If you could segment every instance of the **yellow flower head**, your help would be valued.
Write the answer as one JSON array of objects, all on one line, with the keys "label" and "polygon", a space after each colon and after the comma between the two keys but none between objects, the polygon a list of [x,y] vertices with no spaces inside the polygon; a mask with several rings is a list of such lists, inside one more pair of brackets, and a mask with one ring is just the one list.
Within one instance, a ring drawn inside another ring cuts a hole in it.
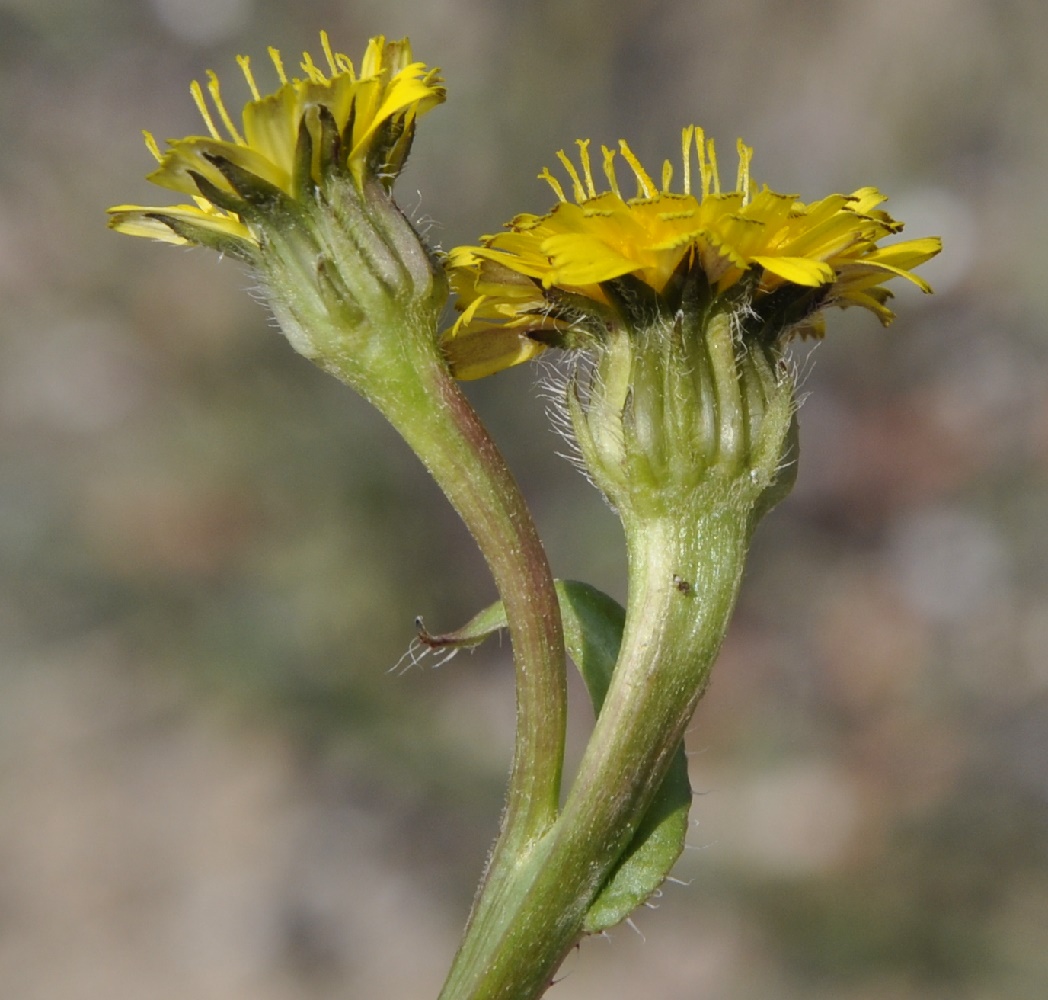
[{"label": "yellow flower head", "polygon": [[160,165],[148,178],[158,185],[191,196],[194,203],[167,207],[119,206],[110,209],[110,227],[125,233],[177,243],[200,243],[249,257],[260,241],[251,207],[274,205],[282,194],[295,201],[311,188],[323,186],[330,171],[349,176],[359,190],[372,178],[388,188],[408,157],[417,117],[443,101],[446,95],[438,71],[413,60],[408,40],[388,42],[381,36],[370,39],[358,72],[348,57],[332,51],[326,32],[321,34],[326,72],[305,52],[301,65],[303,78],[288,78],[279,51],[270,47],[269,55],[281,86],[273,93],[262,96],[247,56],[237,57],[252,98],[244,107],[239,127],[227,109],[217,75],[209,71],[206,88],[195,80],[190,89],[209,134],[170,141],[163,154],[152,134],[145,133],[146,144]]},{"label": "yellow flower head", "polygon": [[458,247],[450,253],[451,279],[462,315],[444,337],[445,352],[459,378],[477,378],[529,359],[550,345],[569,346],[586,328],[635,303],[676,312],[687,289],[700,280],[709,297],[735,296],[749,317],[780,340],[793,335],[822,335],[822,310],[831,305],[868,307],[887,325],[893,318],[884,281],[902,275],[927,292],[931,288],[910,271],[940,251],[939,239],[925,238],[878,247],[878,242],[903,227],[877,206],[886,199],[876,188],[862,188],[849,195],[832,195],[812,204],[757,186],[750,177],[751,148],[738,142],[739,166],[734,190],[722,191],[714,145],[698,127],[682,130],[683,190],[672,191],[673,167],[667,160],[657,185],[623,140],[618,151],[636,178],[636,196],[623,196],[616,173],[616,152],[603,146],[601,170],[609,190],[598,191],[587,140],[579,140],[579,166],[561,150],[557,155],[570,181],[570,195],[547,169],[542,174],[560,202],[547,215],[518,214],[501,234],[483,237],[481,246]]}]

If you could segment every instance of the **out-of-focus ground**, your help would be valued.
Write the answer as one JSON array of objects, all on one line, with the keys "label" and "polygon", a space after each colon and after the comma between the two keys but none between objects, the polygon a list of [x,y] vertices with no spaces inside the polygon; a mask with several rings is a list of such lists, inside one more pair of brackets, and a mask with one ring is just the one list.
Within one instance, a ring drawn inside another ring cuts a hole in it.
[{"label": "out-of-focus ground", "polygon": [[[292,58],[328,28],[337,47],[357,57],[370,33],[410,34],[420,58],[445,68],[450,100],[425,120],[398,196],[445,246],[473,240],[519,210],[544,211],[551,196],[534,175],[577,136],[630,141],[645,163],[677,156],[680,126],[696,120],[717,138],[730,173],[736,134],[755,146],[755,177],[806,199],[876,183],[913,236],[942,234],[946,251],[923,270],[938,290],[932,299],[899,287],[897,325],[885,332],[869,314],[831,316],[831,336],[809,357],[799,486],[759,531],[735,624],[689,738],[696,798],[691,844],[658,908],[571,956],[553,996],[817,1000],[1017,1000],[1048,995],[1048,279],[1047,6],[1037,2],[777,0],[472,2],[208,0],[0,0],[0,995],[11,1000],[306,1000],[434,997],[450,958],[499,813],[514,718],[508,648],[494,646],[441,667],[388,673],[410,641],[414,615],[451,627],[493,596],[466,534],[405,448],[359,401],[292,353],[248,294],[252,281],[233,263],[107,233],[107,205],[168,200],[142,180],[151,163],[138,129],[169,137],[200,131],[187,84],[209,67],[221,71],[231,105],[239,100],[235,53],[253,53],[259,74],[270,43]],[[622,597],[623,558],[616,520],[556,450],[528,371],[514,371],[469,389],[525,485],[558,575],[587,579]],[[575,752],[588,722],[585,699],[576,697]]]}]

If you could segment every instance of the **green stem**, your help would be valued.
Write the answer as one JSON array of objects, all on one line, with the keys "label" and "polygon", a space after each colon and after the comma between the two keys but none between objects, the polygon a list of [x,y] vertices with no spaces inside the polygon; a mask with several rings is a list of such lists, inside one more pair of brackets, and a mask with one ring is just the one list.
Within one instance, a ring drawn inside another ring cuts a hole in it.
[{"label": "green stem", "polygon": [[437,321],[448,296],[443,270],[379,182],[371,177],[361,186],[331,171],[314,197],[285,204],[286,224],[267,228],[257,261],[277,319],[295,348],[359,392],[389,420],[426,466],[470,530],[491,570],[505,610],[514,652],[517,700],[516,738],[505,812],[484,880],[501,882],[557,818],[566,724],[566,685],[563,638],[558,602],[550,568],[525,502],[502,457],[452,377],[438,345]]},{"label": "green stem", "polygon": [[442,1000],[532,1000],[543,995],[561,961],[580,936],[584,915],[635,831],[662,780],[705,686],[728,624],[740,582],[749,535],[749,506],[721,498],[721,502],[697,503],[693,508],[704,512],[682,532],[679,520],[671,516],[628,527],[630,596],[622,646],[613,681],[568,800],[556,824],[509,878],[489,881],[477,907],[471,928],[441,995]]},{"label": "green stem", "polygon": [[[518,486],[491,438],[437,353],[432,330],[390,329],[384,339],[384,357],[367,361],[366,377],[360,377],[361,358],[350,356],[324,362],[326,368],[357,389],[384,414],[426,466],[472,534],[490,568],[506,611],[516,670],[517,716],[515,748],[501,831],[489,864],[489,873],[507,864],[554,823],[559,803],[566,720],[566,684],[562,627],[552,574],[537,531]],[[431,323],[428,311],[419,318],[397,314],[404,325]]]}]

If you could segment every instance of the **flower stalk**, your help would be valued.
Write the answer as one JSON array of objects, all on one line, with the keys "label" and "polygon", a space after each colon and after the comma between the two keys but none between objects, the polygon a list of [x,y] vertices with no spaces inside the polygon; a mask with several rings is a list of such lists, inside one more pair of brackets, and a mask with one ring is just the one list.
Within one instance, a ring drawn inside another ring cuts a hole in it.
[{"label": "flower stalk", "polygon": [[[749,511],[736,509],[718,512],[697,525],[693,539],[681,545],[677,525],[668,520],[648,526],[643,541],[631,547],[629,578],[631,595],[622,650],[613,683],[560,818],[516,872],[512,881],[487,885],[472,926],[441,995],[441,1000],[533,1000],[545,993],[563,959],[582,936],[585,915],[644,816],[665,775],[707,680],[736,599],[749,537]],[[696,590],[684,593],[673,580],[681,568],[691,576]]]},{"label": "flower stalk", "polygon": [[[488,432],[435,349],[435,315],[423,312],[388,319],[382,333],[395,348],[392,361],[388,354],[361,379],[361,358],[355,353],[330,352],[321,359],[322,367],[358,390],[386,417],[423,463],[470,531],[489,567],[506,610],[516,672],[517,702],[516,740],[500,839],[493,855],[492,868],[506,852],[513,856],[548,829],[557,814],[566,724],[566,684],[560,616],[550,567],[532,518],[517,483]],[[312,337],[338,336],[338,326],[326,332],[314,325],[309,329]]]}]

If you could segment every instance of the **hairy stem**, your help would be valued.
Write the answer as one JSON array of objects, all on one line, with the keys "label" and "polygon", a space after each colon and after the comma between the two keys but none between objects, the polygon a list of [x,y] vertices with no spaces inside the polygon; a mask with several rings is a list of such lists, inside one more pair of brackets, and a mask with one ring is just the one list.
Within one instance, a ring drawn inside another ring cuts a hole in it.
[{"label": "hairy stem", "polygon": [[[515,748],[501,831],[489,864],[489,874],[508,864],[553,824],[558,810],[566,721],[566,684],[562,626],[552,574],[529,510],[504,459],[437,352],[433,330],[389,330],[381,363],[370,362],[365,379],[358,376],[359,357],[327,359],[323,366],[358,390],[384,414],[426,466],[474,537],[492,573],[505,608],[513,649],[516,677],[517,717]],[[418,318],[399,316],[402,323],[432,324],[429,312]]]},{"label": "hairy stem", "polygon": [[684,533],[672,517],[650,523],[630,533],[630,597],[620,656],[605,703],[564,809],[553,828],[507,878],[488,882],[463,948],[441,995],[441,1000],[534,1000],[545,992],[565,955],[579,939],[584,915],[637,828],[662,780],[705,685],[728,624],[738,589],[749,535],[747,508],[728,503],[714,506]]}]

